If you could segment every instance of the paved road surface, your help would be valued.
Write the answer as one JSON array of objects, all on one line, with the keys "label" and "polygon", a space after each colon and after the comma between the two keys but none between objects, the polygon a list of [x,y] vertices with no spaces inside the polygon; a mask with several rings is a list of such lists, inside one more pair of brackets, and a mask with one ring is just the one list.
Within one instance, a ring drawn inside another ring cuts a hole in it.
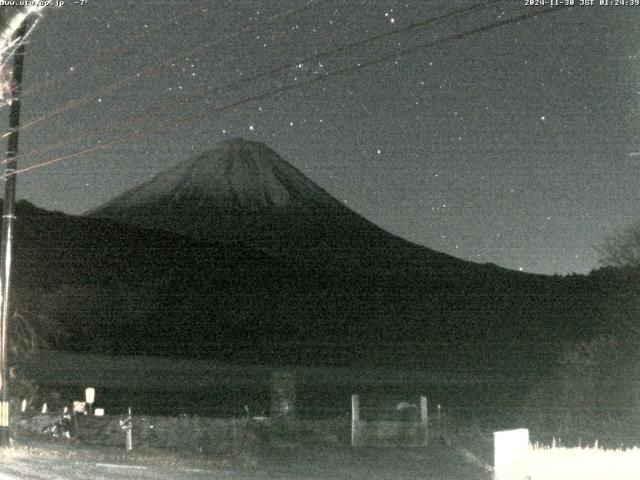
[{"label": "paved road surface", "polygon": [[374,480],[390,479],[399,480],[484,480],[490,478],[485,472],[461,458],[450,450],[437,446],[425,450],[397,449],[353,449],[341,447],[280,449],[254,469],[216,469],[208,470],[182,467],[142,466],[71,460],[60,458],[51,459],[23,456],[0,464],[0,480],[60,480],[65,479],[90,480],[200,480],[204,479],[237,480],[355,480],[359,479]]}]

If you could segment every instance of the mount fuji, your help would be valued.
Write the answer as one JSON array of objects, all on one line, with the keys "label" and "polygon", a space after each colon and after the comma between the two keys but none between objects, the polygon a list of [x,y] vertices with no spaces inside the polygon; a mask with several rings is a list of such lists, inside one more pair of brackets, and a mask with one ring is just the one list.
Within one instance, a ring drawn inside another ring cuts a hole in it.
[{"label": "mount fuji", "polygon": [[411,268],[428,269],[434,274],[452,268],[467,270],[481,267],[411,243],[383,230],[346,207],[264,144],[240,139],[220,142],[214,149],[191,158],[159,174],[148,182],[128,191],[89,213],[90,217],[99,217],[142,228],[168,231],[206,242],[241,243],[274,256],[287,258],[297,264],[320,265],[326,269],[345,269],[362,267],[368,270],[391,270]]},{"label": "mount fuji", "polygon": [[[148,328],[149,318],[136,323],[146,333],[163,325],[171,332],[182,324],[179,335],[158,334],[162,338],[182,338],[197,355],[214,355],[229,350],[231,359],[254,354],[256,361],[284,362],[324,361],[343,363],[356,361],[383,364],[414,362],[467,366],[500,365],[502,369],[516,366],[511,359],[522,358],[518,364],[533,367],[546,359],[540,355],[540,345],[557,349],[563,342],[590,335],[590,329],[598,324],[592,298],[601,300],[604,294],[596,283],[582,277],[547,277],[502,269],[493,265],[469,263],[391,235],[343,205],[263,144],[235,138],[164,171],[149,181],[117,197],[81,218],[91,224],[101,222],[97,228],[136,230],[136,238],[166,238],[165,247],[175,254],[168,261],[158,250],[145,255],[154,257],[171,276],[180,275],[157,288],[157,275],[144,273],[150,268],[135,270],[148,279],[138,290],[148,309],[158,314]],[[188,263],[181,260],[181,248],[190,254]],[[140,307],[131,307],[127,316],[139,315]],[[135,260],[135,254],[120,255]]]}]

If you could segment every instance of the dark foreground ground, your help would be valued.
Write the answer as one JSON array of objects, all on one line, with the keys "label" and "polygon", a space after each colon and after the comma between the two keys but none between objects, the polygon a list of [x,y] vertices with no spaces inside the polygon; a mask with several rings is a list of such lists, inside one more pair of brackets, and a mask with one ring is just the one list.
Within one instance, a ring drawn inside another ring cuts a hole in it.
[{"label": "dark foreground ground", "polygon": [[[18,438],[16,449],[7,451],[0,465],[0,480],[19,478],[55,480],[62,479],[273,479],[338,480],[377,479],[483,480],[491,477],[486,470],[466,457],[458,446],[476,447],[478,442],[448,437],[446,443],[441,440],[442,435],[430,426],[432,440],[427,448],[351,448],[346,437],[339,443],[314,443],[285,438],[252,445],[249,451],[222,458],[141,448],[128,455],[122,450],[94,447],[79,442],[69,443],[54,442],[32,437]],[[17,369],[41,388],[41,394],[32,402],[36,409],[46,400],[51,411],[62,411],[62,405],[83,397],[85,387],[94,385],[98,404],[113,415],[125,414],[127,405],[132,405],[137,415],[187,413],[215,418],[245,414],[243,406],[248,405],[252,414],[269,408],[272,367],[237,366],[212,362],[141,357],[107,357],[48,352],[23,358]],[[350,412],[350,394],[356,392],[362,396],[362,414],[379,418],[381,406],[393,407],[398,401],[427,394],[431,405],[443,404],[443,419],[450,405],[462,405],[453,392],[463,392],[462,399],[475,398],[470,392],[475,388],[494,386],[495,379],[444,374],[435,371],[401,372],[392,370],[295,369],[297,381],[296,393],[300,416],[349,418]],[[492,455],[481,448],[471,448],[485,461]],[[57,399],[45,392],[58,391]]]},{"label": "dark foreground ground", "polygon": [[473,464],[445,445],[434,441],[429,447],[418,449],[378,448],[353,448],[346,446],[293,446],[271,449],[257,457],[245,457],[221,459],[183,455],[160,451],[136,451],[131,454],[116,450],[88,448],[81,446],[59,443],[50,444],[39,440],[28,439],[19,442],[16,448],[6,449],[0,458],[0,480],[23,479],[54,480],[69,479],[157,479],[161,480],[178,479],[235,479],[239,480],[262,479],[304,480],[327,479],[361,479],[376,480],[380,479],[479,480],[490,479],[489,474],[481,468]]}]

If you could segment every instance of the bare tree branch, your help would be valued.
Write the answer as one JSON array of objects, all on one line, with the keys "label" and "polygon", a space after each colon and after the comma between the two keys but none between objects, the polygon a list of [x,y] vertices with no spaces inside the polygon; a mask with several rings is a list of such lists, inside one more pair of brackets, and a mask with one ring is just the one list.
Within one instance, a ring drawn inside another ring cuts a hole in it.
[{"label": "bare tree branch", "polygon": [[636,224],[626,228],[613,235],[606,238],[604,244],[597,249],[601,256],[600,263],[604,266],[608,266],[620,268],[640,268],[640,221]]}]

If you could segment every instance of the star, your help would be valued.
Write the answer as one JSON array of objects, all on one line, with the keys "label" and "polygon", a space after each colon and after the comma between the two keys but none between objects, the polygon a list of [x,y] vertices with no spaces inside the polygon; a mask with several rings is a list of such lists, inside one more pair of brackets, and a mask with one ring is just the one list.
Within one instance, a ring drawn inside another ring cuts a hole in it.
[{"label": "star", "polygon": [[[362,208],[360,214],[387,218],[384,228],[465,259],[491,262],[514,269],[534,267],[508,248],[517,243],[539,258],[540,273],[566,272],[579,267],[584,274],[599,265],[590,249],[617,224],[632,220],[634,192],[640,185],[632,170],[640,155],[640,90],[635,84],[615,81],[639,65],[637,49],[630,41],[640,18],[640,10],[624,12],[630,20],[624,23],[617,12],[598,12],[597,21],[578,9],[570,15],[552,13],[537,20],[449,41],[449,33],[462,35],[483,19],[490,23],[519,13],[499,7],[470,15],[468,25],[442,22],[352,48],[348,44],[398,32],[400,25],[423,21],[430,15],[406,1],[390,7],[390,3],[362,1],[288,14],[285,2],[271,2],[267,13],[259,0],[236,1],[228,11],[198,8],[195,15],[183,16],[167,2],[158,2],[153,13],[140,2],[112,0],[107,8],[94,1],[92,14],[68,12],[69,20],[37,28],[30,40],[25,92],[46,81],[46,87],[24,96],[25,122],[49,115],[67,102],[87,98],[84,106],[67,110],[25,130],[20,142],[26,153],[50,144],[52,138],[69,139],[81,124],[83,133],[96,132],[103,144],[139,131],[159,129],[145,140],[158,145],[125,157],[121,150],[134,152],[133,142],[81,156],[73,167],[80,172],[96,170],[98,155],[115,160],[100,164],[104,195],[81,205],[73,200],[73,187],[85,194],[83,177],[63,190],[54,180],[56,172],[67,172],[64,162],[50,166],[52,174],[23,184],[21,195],[46,208],[56,199],[62,211],[81,213],[146,180],[147,173],[121,175],[149,164],[156,173],[231,136],[244,134],[271,147],[293,164],[307,161],[315,173],[330,165],[336,172],[317,181],[336,196]],[[493,251],[440,239],[441,226],[415,220],[423,206],[426,216],[441,221],[451,210],[461,215],[447,217],[448,238],[492,239]],[[558,199],[575,214],[556,232]],[[203,47],[214,39],[208,26],[220,27],[233,41]],[[607,193],[595,164],[592,156],[607,160]],[[62,64],[46,54],[50,45],[66,45]],[[85,138],[82,145],[69,143],[70,153],[91,147],[98,141]],[[590,84],[566,83],[566,77],[580,72]],[[562,260],[547,258],[550,247],[567,254]],[[434,0],[433,12],[446,10],[446,0]],[[129,75],[136,81],[102,90]],[[177,128],[177,117],[194,120]],[[166,21],[166,30],[155,29],[160,18]],[[268,92],[291,87],[296,87],[269,97]],[[435,39],[439,43],[431,47],[416,47]],[[496,55],[494,45],[501,45],[505,54]],[[597,203],[606,193],[612,201]],[[384,202],[384,216],[377,213]]]}]

